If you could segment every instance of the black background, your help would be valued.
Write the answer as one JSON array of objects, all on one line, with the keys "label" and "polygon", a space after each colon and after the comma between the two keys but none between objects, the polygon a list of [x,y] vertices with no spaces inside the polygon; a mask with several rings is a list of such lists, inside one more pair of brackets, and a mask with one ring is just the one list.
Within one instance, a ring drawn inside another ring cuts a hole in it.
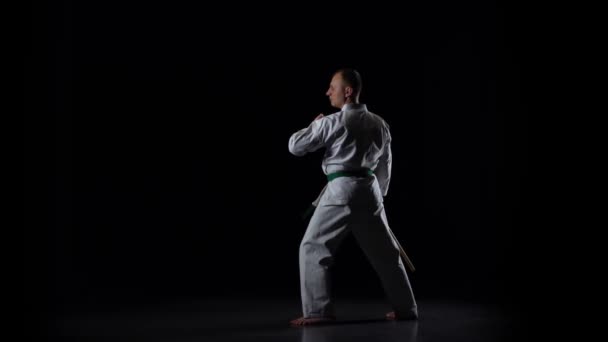
[{"label": "black background", "polygon": [[[412,3],[395,5],[315,6],[308,4],[275,5],[226,3],[221,6],[153,2],[105,2],[33,5],[31,9],[31,35],[25,61],[25,293],[28,310],[52,312],[86,310],[102,306],[120,307],[163,299],[226,296],[280,296],[299,299],[298,246],[307,225],[299,217],[326,182],[320,168],[322,152],[299,158],[289,154],[286,143],[293,132],[308,125],[317,114],[334,112],[324,94],[335,69],[352,66],[361,72],[364,84],[361,101],[390,124],[393,137],[393,178],[385,204],[390,224],[419,270],[410,276],[417,298],[455,298],[517,306],[525,287],[519,282],[528,270],[521,262],[527,247],[521,238],[526,229],[527,113],[524,88],[526,47],[520,14],[491,1]],[[353,239],[348,237],[337,255],[334,290],[336,296],[383,297],[379,281]]]}]

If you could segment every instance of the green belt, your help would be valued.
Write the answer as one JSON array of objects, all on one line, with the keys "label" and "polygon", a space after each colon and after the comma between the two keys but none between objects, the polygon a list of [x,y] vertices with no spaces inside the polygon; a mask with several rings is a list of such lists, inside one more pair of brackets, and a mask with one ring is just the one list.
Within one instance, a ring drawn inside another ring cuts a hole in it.
[{"label": "green belt", "polygon": [[332,181],[334,179],[341,177],[346,177],[350,176],[359,177],[365,177],[369,175],[373,175],[373,171],[369,169],[363,169],[365,170],[349,171],[340,171],[328,174],[327,177],[328,181]]}]

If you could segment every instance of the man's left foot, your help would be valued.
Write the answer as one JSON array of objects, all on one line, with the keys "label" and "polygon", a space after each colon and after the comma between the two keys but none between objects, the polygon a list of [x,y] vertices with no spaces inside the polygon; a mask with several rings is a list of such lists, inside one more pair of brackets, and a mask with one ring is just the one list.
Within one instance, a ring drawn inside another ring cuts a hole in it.
[{"label": "man's left foot", "polygon": [[412,315],[405,317],[398,315],[393,311],[391,311],[385,315],[385,318],[388,320],[417,320],[418,318],[418,316],[416,315]]},{"label": "man's left foot", "polygon": [[301,326],[318,325],[330,323],[335,321],[337,319],[334,317],[313,317],[309,318],[301,317],[290,321],[290,325],[295,326]]}]

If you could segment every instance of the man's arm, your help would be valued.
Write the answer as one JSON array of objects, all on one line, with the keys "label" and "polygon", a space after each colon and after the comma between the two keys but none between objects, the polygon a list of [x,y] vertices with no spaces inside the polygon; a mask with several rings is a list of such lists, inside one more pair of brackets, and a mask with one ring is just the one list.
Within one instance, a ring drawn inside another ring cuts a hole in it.
[{"label": "man's arm", "polygon": [[386,196],[388,191],[391,176],[392,162],[391,141],[390,134],[385,144],[383,151],[379,159],[379,162],[374,172],[378,180],[381,191],[383,196]]},{"label": "man's arm", "polygon": [[309,152],[313,152],[324,146],[327,129],[326,124],[321,120],[324,116],[320,113],[308,127],[300,130],[292,135],[289,140],[289,151],[296,156],[302,156]]}]

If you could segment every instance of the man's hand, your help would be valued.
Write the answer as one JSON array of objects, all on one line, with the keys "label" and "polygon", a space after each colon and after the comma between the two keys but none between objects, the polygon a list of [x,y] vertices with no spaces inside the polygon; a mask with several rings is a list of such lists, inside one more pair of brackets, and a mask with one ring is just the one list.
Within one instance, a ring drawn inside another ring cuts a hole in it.
[{"label": "man's hand", "polygon": [[316,120],[320,119],[324,117],[324,114],[322,113],[318,115],[314,120]]}]

